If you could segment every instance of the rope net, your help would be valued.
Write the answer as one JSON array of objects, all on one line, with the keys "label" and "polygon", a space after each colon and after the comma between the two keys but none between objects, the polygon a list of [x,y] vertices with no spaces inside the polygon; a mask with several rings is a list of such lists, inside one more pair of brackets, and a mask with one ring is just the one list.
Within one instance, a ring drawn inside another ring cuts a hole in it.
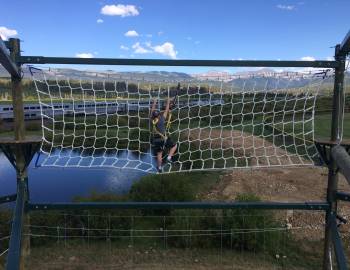
[{"label": "rope net", "polygon": [[[285,72],[251,76],[209,77],[199,76],[195,78],[158,80],[142,77],[142,73],[131,77],[121,75],[117,77],[97,75],[92,79],[88,77],[66,77],[52,70],[41,70],[30,68],[37,92],[41,110],[43,143],[41,149],[43,155],[40,160],[40,166],[75,167],[111,167],[123,169],[134,169],[146,172],[156,172],[161,162],[161,172],[171,172],[259,167],[311,165],[317,160],[317,152],[313,144],[315,99],[318,91],[328,72],[309,72],[305,73]],[[163,128],[154,122],[154,110],[164,117],[168,101],[170,110],[164,118]],[[172,148],[176,149],[175,154],[171,153]],[[161,132],[164,136],[158,136]]]}]

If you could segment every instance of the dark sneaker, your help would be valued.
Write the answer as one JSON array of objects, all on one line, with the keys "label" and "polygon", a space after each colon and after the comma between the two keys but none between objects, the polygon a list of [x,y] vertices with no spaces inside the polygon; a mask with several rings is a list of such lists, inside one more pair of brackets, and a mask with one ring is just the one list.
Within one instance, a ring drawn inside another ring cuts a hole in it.
[{"label": "dark sneaker", "polygon": [[162,173],[163,171],[162,167],[157,167],[157,171],[158,173]]}]

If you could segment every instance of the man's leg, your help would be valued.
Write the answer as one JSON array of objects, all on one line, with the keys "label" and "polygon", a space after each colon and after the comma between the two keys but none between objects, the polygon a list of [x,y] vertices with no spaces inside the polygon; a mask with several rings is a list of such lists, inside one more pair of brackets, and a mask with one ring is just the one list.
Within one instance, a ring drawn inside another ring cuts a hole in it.
[{"label": "man's leg", "polygon": [[157,152],[157,165],[158,171],[161,170],[162,166],[162,164],[163,152],[161,151],[159,152]]},{"label": "man's leg", "polygon": [[177,149],[177,144],[173,143],[173,142],[170,137],[169,139],[168,137],[166,145],[169,149],[170,147],[168,154],[167,161],[169,162],[173,162],[172,158],[175,153]]},{"label": "man's leg", "polygon": [[175,153],[177,149],[177,145],[175,144],[169,151],[168,158],[169,156],[171,160],[172,157]]}]

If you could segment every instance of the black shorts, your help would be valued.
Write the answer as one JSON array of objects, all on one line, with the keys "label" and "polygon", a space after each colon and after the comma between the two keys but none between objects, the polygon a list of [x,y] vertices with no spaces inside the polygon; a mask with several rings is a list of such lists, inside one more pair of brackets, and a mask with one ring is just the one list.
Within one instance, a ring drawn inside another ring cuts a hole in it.
[{"label": "black shorts", "polygon": [[153,149],[156,153],[161,152],[166,149],[170,149],[176,145],[171,139],[169,136],[165,142],[162,138],[153,138],[152,144],[153,148]]}]

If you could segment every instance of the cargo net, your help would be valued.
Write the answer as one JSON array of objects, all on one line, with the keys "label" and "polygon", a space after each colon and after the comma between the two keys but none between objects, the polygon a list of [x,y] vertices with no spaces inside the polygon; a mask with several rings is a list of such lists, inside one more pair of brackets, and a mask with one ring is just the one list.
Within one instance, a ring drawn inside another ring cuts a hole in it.
[{"label": "cargo net", "polygon": [[[31,72],[36,88],[41,109],[42,123],[42,156],[39,162],[39,166],[74,167],[109,167],[140,170],[146,172],[158,172],[157,152],[162,158],[161,172],[173,172],[205,170],[281,166],[312,165],[318,158],[313,142],[314,130],[314,114],[316,95],[324,80],[329,77],[326,71],[301,73],[291,72],[283,72],[258,75],[246,75],[219,77],[202,76],[183,78],[144,78],[141,73],[133,73],[133,77],[122,73],[113,76],[100,73],[75,76],[73,70],[70,79],[55,70],[39,70],[31,67]],[[154,102],[155,109],[162,115],[169,100],[170,108],[164,123],[165,128],[164,137],[159,141],[159,125],[153,121],[151,108]],[[167,158],[170,150],[176,144],[176,150],[169,163]]]}]

